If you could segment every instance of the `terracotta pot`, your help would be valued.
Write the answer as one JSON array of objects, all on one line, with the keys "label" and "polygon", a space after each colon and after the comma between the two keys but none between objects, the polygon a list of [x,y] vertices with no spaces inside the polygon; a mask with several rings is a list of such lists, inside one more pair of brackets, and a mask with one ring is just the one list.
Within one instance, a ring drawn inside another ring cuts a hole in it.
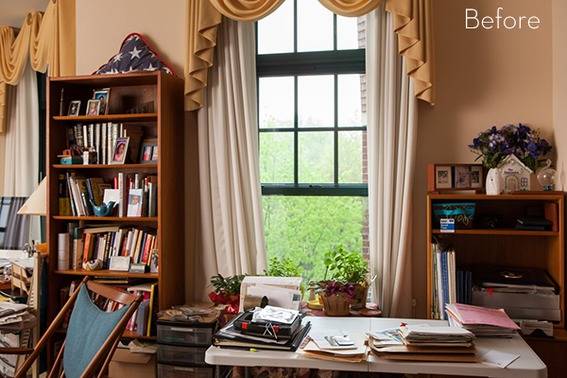
[{"label": "terracotta pot", "polygon": [[351,308],[357,310],[362,309],[366,307],[366,304],[368,292],[369,287],[367,282],[363,282],[365,283],[357,284],[355,286],[355,296],[353,299],[351,304]]},{"label": "terracotta pot", "polygon": [[343,294],[335,294],[328,296],[322,293],[320,297],[323,303],[324,311],[327,316],[350,316],[350,304],[352,300],[347,296]]}]

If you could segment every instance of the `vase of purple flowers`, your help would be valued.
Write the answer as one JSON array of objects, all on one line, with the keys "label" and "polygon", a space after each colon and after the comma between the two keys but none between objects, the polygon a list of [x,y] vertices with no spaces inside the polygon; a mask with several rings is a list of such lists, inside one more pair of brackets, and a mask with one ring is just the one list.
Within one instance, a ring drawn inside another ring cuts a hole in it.
[{"label": "vase of purple flowers", "polygon": [[475,138],[469,146],[472,152],[477,155],[476,160],[481,160],[484,166],[489,169],[487,177],[486,190],[488,194],[500,194],[501,190],[500,175],[498,168],[501,162],[509,155],[514,155],[518,158],[529,168],[533,171],[535,171],[540,160],[551,151],[552,147],[548,141],[541,137],[538,131],[520,123],[517,125],[510,124],[499,128],[493,127],[482,132]]}]

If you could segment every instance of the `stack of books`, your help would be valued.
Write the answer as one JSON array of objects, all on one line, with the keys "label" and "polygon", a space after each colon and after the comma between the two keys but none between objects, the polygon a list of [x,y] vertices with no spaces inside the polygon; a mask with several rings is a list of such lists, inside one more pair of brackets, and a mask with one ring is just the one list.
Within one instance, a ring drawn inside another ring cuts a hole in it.
[{"label": "stack of books", "polygon": [[504,310],[480,307],[476,306],[460,304],[450,304],[446,306],[450,326],[460,327],[470,331],[479,337],[512,337],[520,327],[513,321],[509,317]]},{"label": "stack of books", "polygon": [[386,359],[424,361],[477,362],[476,350],[474,346],[474,334],[467,330],[459,327],[420,325],[403,325],[397,328],[370,334],[369,346],[374,353]]},{"label": "stack of books", "polygon": [[287,351],[296,351],[308,333],[311,327],[310,322],[303,324],[301,317],[298,311],[285,309],[271,306],[267,306],[264,309],[258,308],[254,310],[241,313],[215,334],[213,340],[213,346],[223,347],[246,348]]},{"label": "stack of books", "polygon": [[71,228],[71,246],[67,248],[70,252],[71,269],[81,269],[83,263],[89,261],[96,259],[103,262],[103,267],[108,267],[110,258],[114,256],[128,256],[133,264],[157,265],[157,261],[151,261],[157,258],[157,238],[155,230],[116,225],[102,226],[81,228],[77,226]]}]

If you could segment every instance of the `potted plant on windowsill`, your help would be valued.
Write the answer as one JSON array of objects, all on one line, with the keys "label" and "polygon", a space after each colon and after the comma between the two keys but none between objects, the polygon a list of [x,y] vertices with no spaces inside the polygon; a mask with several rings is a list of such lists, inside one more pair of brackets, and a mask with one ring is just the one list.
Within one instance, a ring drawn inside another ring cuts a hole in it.
[{"label": "potted plant on windowsill", "polygon": [[341,245],[326,253],[325,260],[326,271],[325,276],[325,280],[319,283],[320,289],[320,295],[326,314],[332,316],[345,316],[350,314],[350,308],[357,309],[363,308],[366,303],[366,298],[368,291],[368,266],[361,253],[357,251],[348,251]]},{"label": "potted plant on windowsill", "polygon": [[241,283],[245,276],[243,275],[237,275],[229,277],[223,277],[220,273],[210,279],[214,290],[208,294],[210,300],[216,305],[225,305],[223,312],[227,314],[237,314],[239,309],[240,291]]}]

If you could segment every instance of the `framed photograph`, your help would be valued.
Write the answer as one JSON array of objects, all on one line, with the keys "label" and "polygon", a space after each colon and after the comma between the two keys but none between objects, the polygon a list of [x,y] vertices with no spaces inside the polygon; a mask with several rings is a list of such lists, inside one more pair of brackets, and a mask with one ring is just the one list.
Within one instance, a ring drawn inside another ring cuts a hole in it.
[{"label": "framed photograph", "polygon": [[143,140],[140,152],[140,163],[157,163],[158,157],[158,150],[157,139],[153,138],[154,139],[145,139]]},{"label": "framed photograph", "polygon": [[127,215],[129,217],[139,217],[142,215],[143,199],[144,196],[143,189],[130,189],[128,198]]},{"label": "framed photograph", "polygon": [[87,101],[86,115],[99,115],[100,113],[100,100],[91,100],[93,99]]},{"label": "framed photograph", "polygon": [[452,170],[451,166],[435,166],[435,185],[437,189],[452,189]]},{"label": "framed photograph", "polygon": [[471,187],[471,181],[470,166],[466,165],[460,166],[462,165],[456,165],[455,168],[455,188],[458,189],[466,189]]},{"label": "framed photograph", "polygon": [[93,98],[94,100],[98,100],[100,101],[100,105],[99,114],[108,114],[109,108],[109,104],[110,88],[103,88],[105,89],[96,90],[94,91]]},{"label": "framed photograph", "polygon": [[129,137],[121,137],[117,139],[115,145],[113,149],[110,164],[124,164],[126,160],[128,148],[129,141]]},{"label": "framed photograph", "polygon": [[70,101],[68,112],[68,116],[77,116],[79,115],[81,102],[80,100]]},{"label": "framed photograph", "polygon": [[483,188],[483,167],[480,165],[474,165],[470,167],[470,187],[475,189],[479,189]]}]

